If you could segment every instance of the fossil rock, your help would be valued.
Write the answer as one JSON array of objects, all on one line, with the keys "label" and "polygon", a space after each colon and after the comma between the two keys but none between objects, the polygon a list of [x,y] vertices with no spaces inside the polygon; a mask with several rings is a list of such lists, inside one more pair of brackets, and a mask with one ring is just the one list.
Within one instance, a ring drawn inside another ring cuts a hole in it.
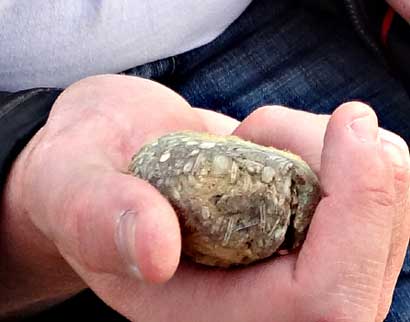
[{"label": "fossil rock", "polygon": [[132,174],[150,182],[154,186],[170,201],[179,217],[182,233],[182,251],[196,262],[208,265],[226,267],[233,265],[246,264],[268,257],[281,250],[288,250],[299,246],[304,239],[312,216],[320,198],[320,189],[318,179],[306,163],[296,155],[286,152],[248,142],[232,136],[226,137],[190,132],[178,132],[164,136],[153,142],[144,146],[133,158],[129,168]]}]

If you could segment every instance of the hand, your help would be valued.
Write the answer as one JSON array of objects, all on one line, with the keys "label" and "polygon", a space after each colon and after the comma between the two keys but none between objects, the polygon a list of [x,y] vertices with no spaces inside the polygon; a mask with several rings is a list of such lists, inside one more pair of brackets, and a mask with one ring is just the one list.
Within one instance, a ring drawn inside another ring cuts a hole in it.
[{"label": "hand", "polygon": [[[321,202],[314,217],[307,239],[296,260],[293,275],[293,283],[303,290],[297,298],[314,314],[311,320],[300,317],[297,321],[383,321],[389,310],[395,285],[402,266],[410,236],[409,151],[405,142],[395,134],[376,127],[376,117],[368,107],[359,103],[347,103],[338,108],[331,118],[326,115],[317,115],[281,108],[264,108],[251,115],[236,132],[262,144],[290,150],[302,156],[320,176],[325,198]],[[313,300],[313,305],[302,297]],[[359,116],[370,115],[367,120]],[[358,138],[353,135],[357,128]]]},{"label": "hand", "polygon": [[[163,101],[156,92],[148,101],[141,100],[147,93],[147,87],[121,83],[112,91],[113,84],[102,79],[97,85],[82,83],[68,91],[57,103],[48,124],[17,161],[10,180],[18,189],[9,189],[9,209],[25,209],[15,212],[20,222],[31,221],[34,231],[45,239],[37,245],[49,245],[47,254],[54,259],[59,252],[91,288],[107,303],[132,320],[153,321],[269,321],[359,321],[374,321],[376,314],[383,315],[402,260],[408,237],[408,202],[406,195],[409,181],[407,152],[401,148],[405,166],[394,170],[388,155],[369,137],[365,143],[354,136],[351,129],[360,126],[359,121],[348,127],[355,115],[371,114],[366,133],[374,137],[377,130],[374,114],[360,106],[344,106],[335,113],[329,123],[323,153],[321,144],[327,123],[326,117],[283,109],[260,109],[243,122],[235,133],[260,143],[286,147],[303,156],[320,175],[326,196],[319,206],[305,244],[299,253],[235,271],[209,270],[183,262],[174,277],[165,284],[154,285],[138,280],[137,276],[149,282],[164,282],[173,274],[178,260],[180,243],[175,215],[167,203],[153,188],[141,181],[121,174],[131,154],[157,130],[157,135],[189,125],[191,129],[210,130],[194,117],[175,115],[175,105],[187,105],[169,93]],[[162,114],[153,116],[160,126],[154,130],[141,130],[148,125],[137,117],[134,106],[139,106],[151,118],[156,106],[161,106]],[[107,115],[109,106],[128,106],[127,114],[118,113],[112,121]],[[129,225],[119,231],[130,233],[132,239],[120,238],[123,242],[116,241],[118,221]],[[222,127],[213,130],[229,133],[235,124],[222,121]],[[33,191],[37,192],[33,201],[21,197]],[[120,93],[134,92],[139,101]],[[119,244],[134,250],[130,254],[121,250]],[[108,125],[115,129],[122,128],[117,132],[105,131]],[[135,130],[133,114],[141,127]],[[125,135],[117,142],[118,133]],[[136,210],[123,216],[128,209]],[[138,266],[139,272],[130,268]]]},{"label": "hand", "polygon": [[132,320],[138,321],[197,321],[280,322],[381,321],[387,313],[391,299],[392,291],[402,264],[409,236],[409,157],[406,145],[399,137],[385,131],[378,130],[376,117],[371,109],[356,103],[341,106],[331,117],[314,115],[282,108],[262,108],[251,115],[235,130],[235,134],[263,144],[287,148],[303,156],[320,176],[325,196],[316,211],[307,239],[300,252],[241,269],[231,271],[211,270],[188,263],[182,263],[173,278],[165,284],[153,286],[125,276],[78,270],[87,282],[107,303]]},{"label": "hand", "polygon": [[408,0],[387,0],[386,2],[396,11],[408,22],[410,22],[410,1]]},{"label": "hand", "polygon": [[[0,236],[0,316],[23,310],[36,311],[61,300],[87,287],[82,279],[86,276],[122,276],[132,280],[140,279],[156,283],[168,280],[173,274],[179,262],[180,250],[180,233],[177,218],[169,203],[150,185],[125,173],[132,156],[145,142],[168,132],[187,129],[225,134],[230,133],[238,125],[237,121],[210,111],[191,108],[179,95],[156,83],[134,77],[100,76],[86,79],[68,88],[57,100],[46,124],[29,143],[13,166],[6,188],[1,209]],[[128,225],[131,217],[136,218],[134,236],[127,235]],[[124,287],[124,283],[117,283],[117,288]],[[128,249],[134,250],[130,256]]]}]

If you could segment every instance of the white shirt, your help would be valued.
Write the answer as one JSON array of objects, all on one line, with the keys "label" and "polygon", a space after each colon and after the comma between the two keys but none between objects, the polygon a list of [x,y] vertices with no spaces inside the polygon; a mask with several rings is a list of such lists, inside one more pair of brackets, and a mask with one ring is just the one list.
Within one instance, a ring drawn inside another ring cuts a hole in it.
[{"label": "white shirt", "polygon": [[185,52],[210,42],[223,32],[247,7],[252,0],[62,0],[34,0],[28,1],[0,0],[0,90],[14,91],[29,88],[47,86],[65,87],[86,76],[104,73],[117,73],[132,67]]}]

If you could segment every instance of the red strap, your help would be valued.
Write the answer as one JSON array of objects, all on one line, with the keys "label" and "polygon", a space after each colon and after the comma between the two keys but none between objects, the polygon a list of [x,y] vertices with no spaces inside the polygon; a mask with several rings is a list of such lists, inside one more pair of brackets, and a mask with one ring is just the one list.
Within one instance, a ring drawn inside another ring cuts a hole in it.
[{"label": "red strap", "polygon": [[394,9],[390,7],[389,7],[386,13],[382,24],[381,33],[381,41],[384,46],[387,46],[388,36],[393,20],[395,13]]}]

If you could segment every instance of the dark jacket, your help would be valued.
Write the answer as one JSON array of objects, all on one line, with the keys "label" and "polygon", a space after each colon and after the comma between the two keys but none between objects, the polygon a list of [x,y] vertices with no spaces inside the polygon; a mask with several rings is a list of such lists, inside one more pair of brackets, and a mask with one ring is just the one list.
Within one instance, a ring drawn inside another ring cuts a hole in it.
[{"label": "dark jacket", "polygon": [[[410,65],[408,61],[410,57],[410,25],[396,14],[391,23],[386,22],[386,15],[388,8],[384,1],[368,0],[304,0],[306,5],[314,6],[316,10],[322,10],[327,14],[345,15],[356,32],[358,36],[372,53],[379,58],[381,63],[386,65],[402,82],[410,95]],[[14,93],[0,92],[0,193],[6,179],[8,172],[13,161],[30,139],[46,121],[50,110],[62,89],[48,89],[32,89]],[[105,321],[121,321],[125,320],[112,312],[100,301],[95,298],[89,290],[73,299],[54,309],[39,316],[37,321],[53,321],[60,320],[59,315],[63,309],[66,317],[72,316],[69,320],[75,320],[75,312],[79,312],[71,308],[86,307],[89,316],[82,310],[80,320],[91,320],[93,313],[99,312],[99,316],[105,316]],[[384,41],[381,36],[384,25]]]}]

